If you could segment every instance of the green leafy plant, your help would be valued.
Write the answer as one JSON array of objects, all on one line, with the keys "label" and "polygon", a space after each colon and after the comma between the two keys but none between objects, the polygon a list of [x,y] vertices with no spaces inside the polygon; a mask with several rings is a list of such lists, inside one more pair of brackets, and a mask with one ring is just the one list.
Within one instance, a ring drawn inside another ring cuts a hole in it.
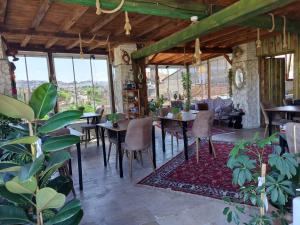
[{"label": "green leafy plant", "polygon": [[[60,175],[53,178],[53,176],[71,157],[69,152],[62,150],[79,142],[79,137],[71,135],[58,136],[48,135],[67,125],[73,121],[79,119],[81,115],[80,111],[74,110],[62,112],[55,115],[42,124],[37,123],[43,118],[54,108],[57,98],[57,91],[55,86],[49,83],[45,83],[35,89],[28,104],[4,95],[0,95],[0,113],[6,116],[24,121],[14,128],[18,127],[19,137],[0,142],[0,147],[4,152],[13,153],[10,159],[0,162],[0,195],[3,200],[0,205],[0,224],[26,224],[49,225],[70,224],[74,225],[79,224],[83,214],[79,200],[74,199],[66,203],[66,197],[70,192],[73,186],[71,178]],[[16,159],[17,157],[26,155],[26,160],[22,158]]]},{"label": "green leafy plant", "polygon": [[181,109],[177,107],[173,107],[172,109],[171,107],[171,113],[175,116],[179,114],[181,110],[179,110]]},{"label": "green leafy plant", "polygon": [[165,100],[162,94],[160,97],[155,100],[150,101],[149,104],[149,110],[154,113],[157,114],[161,108],[162,108],[165,101]]},{"label": "green leafy plant", "polygon": [[[254,138],[249,141],[243,140],[237,143],[231,152],[227,165],[232,171],[233,178],[232,183],[240,187],[240,192],[244,202],[249,203],[253,206],[263,208],[265,211],[265,204],[261,197],[262,193],[274,207],[274,212],[266,214],[257,212],[250,215],[250,221],[242,223],[242,224],[249,225],[266,225],[273,224],[273,220],[279,220],[282,225],[288,224],[284,216],[287,211],[291,199],[295,194],[295,190],[299,183],[294,183],[293,180],[299,171],[298,163],[295,155],[288,153],[281,153],[281,148],[278,146],[274,146],[273,153],[268,155],[266,153],[267,146],[276,140],[276,134],[264,139],[259,139],[257,133]],[[236,224],[241,224],[240,216],[242,214],[246,214],[245,207],[230,201],[230,199],[224,199],[230,205],[224,209],[223,213],[226,217],[228,222],[233,222]],[[261,170],[264,165],[268,166],[264,184],[258,186],[258,181],[261,174]]]},{"label": "green leafy plant", "polygon": [[118,122],[120,119],[120,115],[117,113],[111,113],[113,114],[109,114],[107,117],[107,119],[113,123],[113,124]]},{"label": "green leafy plant", "polygon": [[189,73],[182,73],[182,85],[184,92],[185,100],[184,109],[185,111],[189,111],[190,110],[191,102],[191,88],[192,82],[190,78],[191,78],[191,74]]}]

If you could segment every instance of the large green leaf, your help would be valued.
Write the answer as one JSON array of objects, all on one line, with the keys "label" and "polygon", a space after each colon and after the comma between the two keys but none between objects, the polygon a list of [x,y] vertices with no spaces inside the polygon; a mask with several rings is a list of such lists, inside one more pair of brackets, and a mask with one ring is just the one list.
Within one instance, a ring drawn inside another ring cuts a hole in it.
[{"label": "large green leaf", "polygon": [[33,194],[35,191],[37,187],[37,181],[35,177],[31,177],[31,178],[23,182],[20,181],[19,177],[14,177],[13,179],[5,183],[5,186],[7,189],[9,191],[16,194]]},{"label": "large green leaf", "polygon": [[28,199],[30,199],[33,197],[30,195],[26,195],[26,197],[25,199],[22,195],[18,194],[15,194],[8,191],[5,186],[0,186],[0,196],[11,202],[19,204],[27,204],[28,202],[27,198]]},{"label": "large green leaf", "polygon": [[25,154],[31,156],[31,154],[28,150],[26,146],[19,144],[13,144],[15,145],[10,145],[2,146],[1,149],[9,152],[20,154]]},{"label": "large green leaf", "polygon": [[79,225],[81,220],[83,216],[83,210],[80,210],[79,212],[67,220],[65,220],[65,221],[54,224],[52,225]]},{"label": "large green leaf", "polygon": [[58,192],[63,194],[67,196],[71,191],[73,187],[73,182],[71,178],[67,176],[59,176],[53,179],[48,182],[47,182],[46,186],[52,188]]},{"label": "large green leaf", "polygon": [[41,211],[45,209],[50,209],[54,208],[54,209],[62,207],[64,205],[66,197],[62,194],[55,191],[54,189],[46,187],[41,189],[37,192],[36,199],[37,208],[40,212]]},{"label": "large green leaf", "polygon": [[80,142],[80,137],[73,135],[64,135],[62,136],[52,137],[48,139],[43,143],[42,148],[44,152],[53,152],[67,148],[75,144]]},{"label": "large green leaf", "polygon": [[[47,171],[52,171],[57,169],[61,167],[64,163],[66,161],[70,159],[71,157],[70,153],[69,153],[65,151],[60,151],[52,154],[48,163],[48,165],[44,172],[43,172],[42,176],[46,175],[49,172]],[[44,180],[43,182],[45,182]]]},{"label": "large green leaf", "polygon": [[9,117],[16,118],[25,119],[29,121],[33,121],[34,119],[34,112],[32,108],[23,102],[22,102],[11,97],[10,97],[3,95],[0,94],[0,114],[4,114],[4,115]]},{"label": "large green leaf", "polygon": [[57,91],[56,86],[50,83],[45,83],[36,88],[32,94],[29,104],[32,108],[35,114],[35,118],[38,119],[43,119],[47,113],[51,111],[54,107],[56,103],[57,97]]},{"label": "large green leaf", "polygon": [[14,162],[8,161],[2,161],[4,162],[0,162],[0,173],[11,172],[16,172],[20,170],[21,166],[18,164]]},{"label": "large green leaf", "polygon": [[14,224],[30,224],[31,222],[28,218],[25,212],[22,208],[14,206],[4,205],[0,205],[0,224],[5,224],[9,225]]},{"label": "large green leaf", "polygon": [[74,121],[79,120],[82,114],[80,111],[76,110],[68,110],[70,111],[65,111],[57,114],[50,118],[47,122],[47,123],[40,127],[39,127],[38,131],[41,133],[47,133],[55,131],[68,125]]},{"label": "large green leaf", "polygon": [[0,148],[2,148],[4,146],[16,144],[31,144],[35,143],[38,139],[38,137],[34,136],[26,136],[28,137],[24,137],[11,140],[3,142],[0,143]]},{"label": "large green leaf", "polygon": [[78,213],[81,209],[81,205],[79,200],[75,199],[69,202],[62,208],[59,211],[51,220],[46,223],[48,224],[54,224],[66,222],[69,220]]},{"label": "large green leaf", "polygon": [[40,155],[39,157],[35,159],[33,163],[27,164],[23,166],[22,167],[19,174],[20,181],[24,181],[35,175],[42,169],[45,158],[44,155]]}]

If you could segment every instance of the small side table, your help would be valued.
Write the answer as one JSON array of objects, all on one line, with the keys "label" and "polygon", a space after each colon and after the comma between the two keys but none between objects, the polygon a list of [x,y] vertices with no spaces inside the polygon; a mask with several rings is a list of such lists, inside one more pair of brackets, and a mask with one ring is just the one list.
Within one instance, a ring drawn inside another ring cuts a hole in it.
[{"label": "small side table", "polygon": [[242,122],[242,118],[245,114],[244,112],[238,111],[237,112],[233,112],[229,114],[229,122],[228,127],[232,127],[236,129],[242,129],[243,127]]}]

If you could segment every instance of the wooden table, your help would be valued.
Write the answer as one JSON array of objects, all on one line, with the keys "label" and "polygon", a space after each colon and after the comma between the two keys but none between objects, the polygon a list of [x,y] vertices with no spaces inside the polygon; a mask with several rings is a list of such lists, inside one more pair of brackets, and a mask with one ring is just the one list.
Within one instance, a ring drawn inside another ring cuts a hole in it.
[{"label": "wooden table", "polygon": [[[126,133],[130,120],[123,120],[118,123],[119,126],[118,127],[114,127],[111,125],[107,123],[101,123],[96,126],[99,126],[101,129],[101,137],[103,149],[104,164],[105,166],[107,165],[106,160],[105,138],[104,136],[105,130],[108,130],[116,133],[117,139],[117,149],[119,157],[119,167],[120,177],[123,178],[123,162],[122,164],[123,159],[121,145],[121,137],[122,133]],[[152,129],[152,145],[153,159],[153,163],[155,169],[156,167],[156,156],[155,137],[155,127],[153,124]]]},{"label": "wooden table", "polygon": [[272,127],[273,113],[287,113],[289,116],[294,113],[300,113],[300,106],[279,106],[281,107],[277,107],[266,109],[264,110],[268,113],[269,119],[269,136],[273,135],[272,134]]},{"label": "wooden table", "polygon": [[184,151],[185,159],[188,160],[188,141],[186,131],[187,133],[187,128],[188,122],[191,122],[195,120],[196,116],[197,115],[192,113],[188,118],[180,119],[176,118],[160,117],[159,118],[161,121],[162,139],[163,150],[165,153],[165,130],[164,130],[166,120],[167,121],[174,121],[179,123],[177,124],[181,124],[184,144]]},{"label": "wooden table", "polygon": [[87,119],[87,123],[89,124],[89,119],[94,118],[96,118],[100,116],[100,114],[96,113],[83,113],[83,116],[82,114],[81,119]]}]

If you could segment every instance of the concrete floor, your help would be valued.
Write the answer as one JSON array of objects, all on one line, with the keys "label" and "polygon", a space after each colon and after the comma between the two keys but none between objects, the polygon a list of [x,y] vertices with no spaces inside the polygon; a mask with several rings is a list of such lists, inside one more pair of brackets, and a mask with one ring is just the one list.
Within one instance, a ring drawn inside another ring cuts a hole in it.
[{"label": "concrete floor", "polygon": [[[83,174],[84,190],[79,192],[77,169],[77,162],[75,150],[71,152],[74,158],[73,163],[73,176],[77,197],[81,200],[84,211],[84,217],[81,224],[88,225],[222,225],[227,224],[222,213],[225,205],[222,201],[205,197],[138,185],[136,183],[148,174],[152,172],[151,165],[144,155],[144,167],[134,161],[133,172],[133,180],[129,178],[127,157],[124,157],[124,178],[121,179],[116,169],[115,154],[114,148],[107,168],[103,167],[102,147],[97,148],[94,143],[91,143],[86,150],[82,144],[82,152]],[[178,149],[175,142],[173,155],[171,150],[170,137],[167,135],[166,144],[166,153],[163,154],[161,146],[161,136],[160,131],[158,128],[156,133],[157,161],[157,167],[163,164],[177,154],[183,149],[183,144],[181,140]],[[216,135],[212,138],[216,141],[225,141],[234,142],[241,138],[248,138],[253,136],[255,132],[264,132],[260,129],[248,130],[244,129],[233,133]]]}]

